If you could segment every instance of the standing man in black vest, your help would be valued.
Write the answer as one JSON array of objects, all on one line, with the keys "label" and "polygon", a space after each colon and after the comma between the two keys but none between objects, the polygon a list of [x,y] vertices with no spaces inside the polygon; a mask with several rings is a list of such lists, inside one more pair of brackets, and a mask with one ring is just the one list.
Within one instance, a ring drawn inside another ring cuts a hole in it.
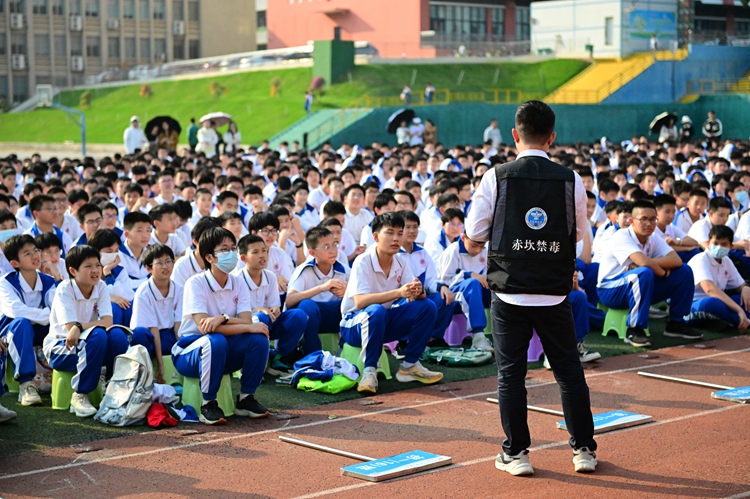
[{"label": "standing man in black vest", "polygon": [[559,385],[567,428],[571,435],[570,444],[574,451],[573,463],[577,472],[593,472],[597,464],[589,392],[578,354],[571,304],[568,299],[575,269],[576,242],[583,238],[587,223],[586,208],[587,194],[578,174],[550,160],[547,153],[555,138],[555,113],[546,103],[531,100],[518,107],[512,134],[519,153],[516,160],[487,170],[475,193],[472,209],[466,223],[466,236],[478,243],[489,242],[488,269],[487,280],[493,293],[491,310],[495,353],[498,370],[498,398],[502,425],[506,435],[502,452],[496,458],[495,467],[514,475],[529,475],[534,473],[527,454],[531,443],[527,420],[525,377],[527,372],[526,357],[532,330],[536,330]]}]

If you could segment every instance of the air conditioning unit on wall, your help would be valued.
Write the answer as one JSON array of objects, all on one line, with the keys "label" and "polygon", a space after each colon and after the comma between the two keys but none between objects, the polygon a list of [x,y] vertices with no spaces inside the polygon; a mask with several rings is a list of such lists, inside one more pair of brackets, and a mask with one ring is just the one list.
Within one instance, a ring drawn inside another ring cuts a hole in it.
[{"label": "air conditioning unit on wall", "polygon": [[82,16],[78,15],[71,15],[70,18],[70,31],[82,31],[83,27],[83,23]]},{"label": "air conditioning unit on wall", "polygon": [[82,72],[84,69],[84,64],[83,57],[81,56],[72,56],[71,59],[71,71],[78,72]]},{"label": "air conditioning unit on wall", "polygon": [[185,21],[176,20],[174,21],[173,22],[173,35],[182,36],[185,34]]},{"label": "air conditioning unit on wall", "polygon": [[107,22],[107,29],[110,30],[115,30],[119,29],[119,19],[108,19]]},{"label": "air conditioning unit on wall", "polygon": [[10,14],[10,25],[11,29],[23,29],[24,25],[24,18],[23,14]]},{"label": "air conditioning unit on wall", "polygon": [[25,68],[25,55],[21,54],[13,54],[11,59],[12,67],[13,70],[24,70]]}]

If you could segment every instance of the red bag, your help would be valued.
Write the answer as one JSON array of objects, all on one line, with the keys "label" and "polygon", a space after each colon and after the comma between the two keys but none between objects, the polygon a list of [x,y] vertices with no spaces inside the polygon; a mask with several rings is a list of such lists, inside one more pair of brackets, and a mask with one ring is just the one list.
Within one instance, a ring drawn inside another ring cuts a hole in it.
[{"label": "red bag", "polygon": [[172,427],[177,426],[178,420],[171,416],[162,403],[153,403],[147,413],[147,421],[148,425],[155,428],[164,427]]}]

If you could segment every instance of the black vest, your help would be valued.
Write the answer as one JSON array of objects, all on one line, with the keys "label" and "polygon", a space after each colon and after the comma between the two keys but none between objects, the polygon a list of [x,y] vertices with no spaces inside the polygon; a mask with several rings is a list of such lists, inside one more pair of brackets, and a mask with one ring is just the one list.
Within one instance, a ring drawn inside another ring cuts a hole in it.
[{"label": "black vest", "polygon": [[571,292],[576,253],[576,232],[575,177],[573,171],[544,158],[528,156],[506,164],[496,166],[497,195],[491,230],[488,257],[488,281],[491,289],[496,292],[512,294],[537,294],[566,296]]}]

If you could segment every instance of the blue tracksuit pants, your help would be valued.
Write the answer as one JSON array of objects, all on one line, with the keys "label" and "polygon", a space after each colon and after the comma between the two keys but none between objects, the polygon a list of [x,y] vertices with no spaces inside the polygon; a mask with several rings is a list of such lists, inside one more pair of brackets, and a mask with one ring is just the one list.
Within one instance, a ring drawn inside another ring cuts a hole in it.
[{"label": "blue tracksuit pants", "polygon": [[[693,302],[687,322],[691,324],[697,324],[709,320],[721,320],[733,327],[737,327],[740,321],[738,314],[717,298],[711,297],[704,297]],[[741,296],[738,294],[730,296],[733,301],[739,305]]]},{"label": "blue tracksuit pants", "polygon": [[36,374],[36,355],[34,350],[35,336],[43,332],[42,339],[49,327],[33,324],[28,319],[18,318],[9,320],[5,326],[0,330],[0,339],[4,341],[8,347],[5,355],[0,356],[0,397],[4,392],[4,382],[8,357],[13,361],[14,369],[13,378],[20,383],[31,381]]},{"label": "blue tracksuit pants", "polygon": [[289,356],[295,350],[306,330],[308,319],[307,315],[301,310],[297,309],[283,311],[273,323],[269,316],[264,313],[260,312],[252,314],[260,321],[268,326],[271,340],[278,340],[277,347],[277,353],[283,357]]},{"label": "blue tracksuit pants", "polygon": [[328,302],[318,302],[311,299],[306,299],[299,302],[296,308],[306,314],[308,318],[307,324],[304,335],[303,346],[303,351],[306,355],[321,350],[322,346],[318,334],[323,333],[338,333],[341,319],[341,299]]}]

